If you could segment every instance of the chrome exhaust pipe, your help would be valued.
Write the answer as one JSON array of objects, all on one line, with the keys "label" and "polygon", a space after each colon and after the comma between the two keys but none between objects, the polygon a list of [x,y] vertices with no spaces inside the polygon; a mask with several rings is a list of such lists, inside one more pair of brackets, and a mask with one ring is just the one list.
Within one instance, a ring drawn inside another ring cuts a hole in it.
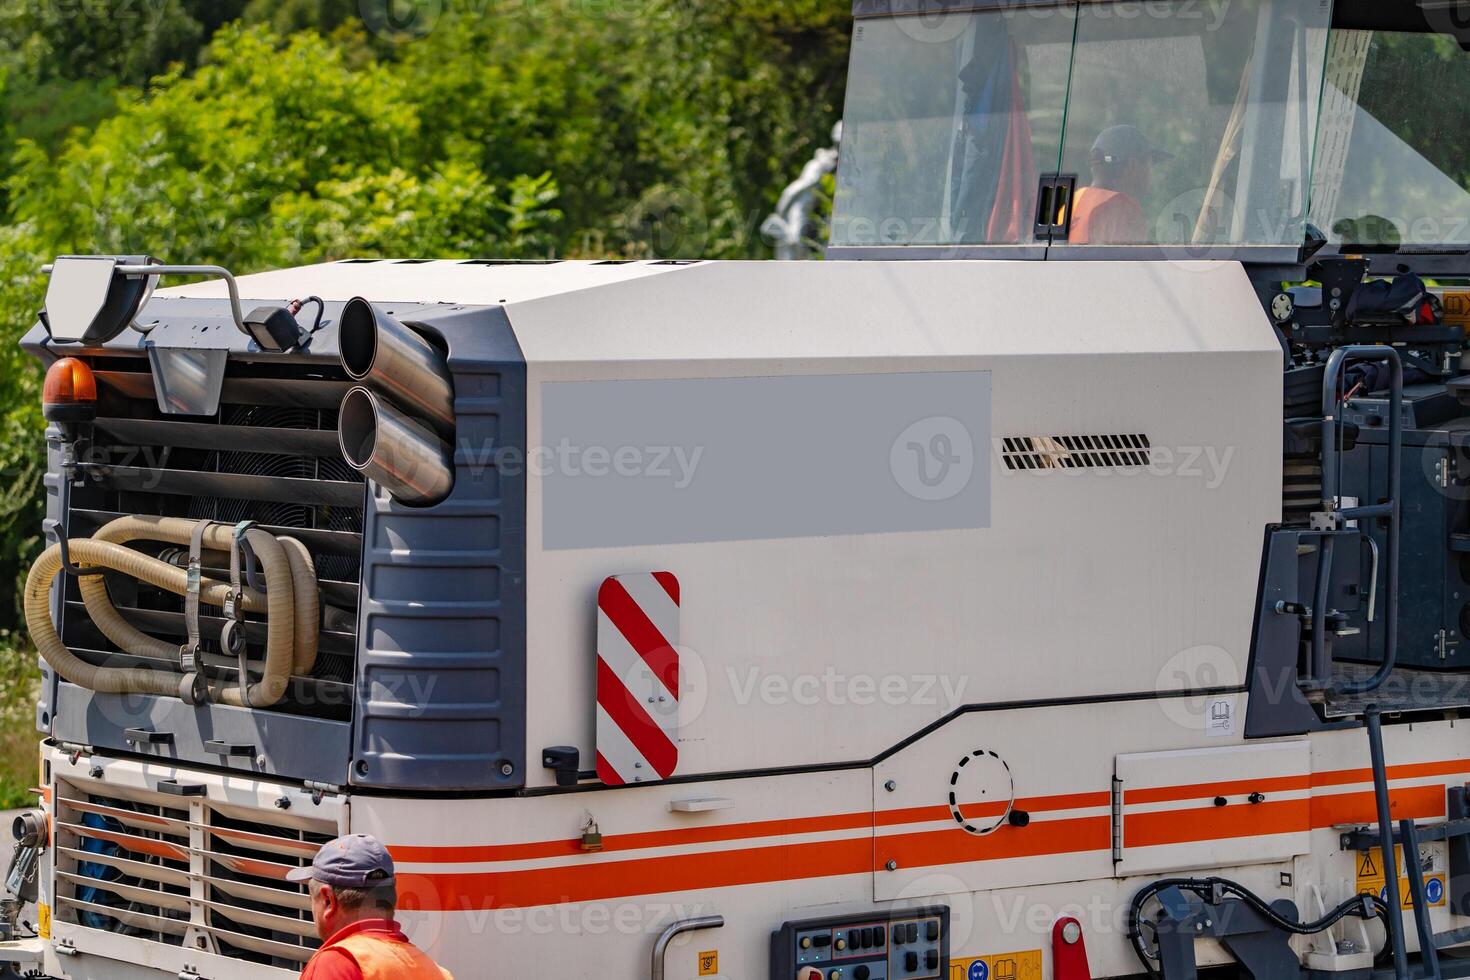
[{"label": "chrome exhaust pipe", "polygon": [[452,439],[456,426],[453,383],[444,356],[417,331],[379,310],[361,297],[348,301],[339,319],[339,348],[342,365],[351,379],[375,391],[413,417],[434,428],[443,437]]},{"label": "chrome exhaust pipe", "polygon": [[427,426],[411,418],[388,401],[361,385],[350,390],[342,402],[339,420],[339,440],[344,457],[351,467],[385,488],[400,503],[411,506],[431,506],[444,500],[454,487],[454,471],[450,447]]}]

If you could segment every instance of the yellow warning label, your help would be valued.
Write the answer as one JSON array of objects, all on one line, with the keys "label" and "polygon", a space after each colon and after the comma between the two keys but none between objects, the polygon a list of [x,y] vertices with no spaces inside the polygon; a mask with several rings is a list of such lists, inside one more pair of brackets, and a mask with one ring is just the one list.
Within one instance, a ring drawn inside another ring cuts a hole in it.
[{"label": "yellow warning label", "polygon": [[701,952],[698,954],[699,968],[699,976],[713,976],[719,974],[718,957],[718,950]]},{"label": "yellow warning label", "polygon": [[[1364,851],[1356,861],[1356,891],[1360,894],[1374,894],[1387,901],[1386,880],[1381,869],[1381,855],[1375,851]],[[1431,871],[1422,871],[1426,903],[1432,907],[1442,907],[1447,903],[1447,882],[1444,874]],[[1412,909],[1412,899],[1402,845],[1395,848],[1396,865],[1399,872],[1398,886],[1401,908]]]},{"label": "yellow warning label", "polygon": [[48,904],[44,903],[39,903],[37,907],[38,918],[37,921],[37,930],[40,938],[48,940],[51,938],[51,927],[52,921],[51,910]]},{"label": "yellow warning label", "polygon": [[1041,949],[976,957],[967,957],[952,959],[949,980],[1043,980]]},{"label": "yellow warning label", "polygon": [[1470,291],[1446,289],[1440,294],[1444,309],[1444,320],[1446,324],[1456,324],[1470,326]]}]

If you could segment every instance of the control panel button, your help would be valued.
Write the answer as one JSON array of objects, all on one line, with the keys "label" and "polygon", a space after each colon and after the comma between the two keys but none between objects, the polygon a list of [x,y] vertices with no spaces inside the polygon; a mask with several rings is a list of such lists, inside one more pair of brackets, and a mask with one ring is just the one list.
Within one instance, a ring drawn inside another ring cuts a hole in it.
[{"label": "control panel button", "polygon": [[821,934],[812,937],[812,944],[817,947],[825,947],[831,944],[831,935]]},{"label": "control panel button", "polygon": [[925,935],[927,940],[933,942],[938,940],[940,932],[940,927],[938,922],[934,920],[930,920],[926,925]]},{"label": "control panel button", "polygon": [[810,949],[813,943],[811,937],[802,937],[799,944],[802,949]]},{"label": "control panel button", "polygon": [[930,948],[925,955],[925,968],[931,971],[937,969],[939,964],[939,951]]},{"label": "control panel button", "polygon": [[874,946],[880,949],[884,948],[886,937],[886,930],[880,926],[873,929],[874,935]]},{"label": "control panel button", "polygon": [[871,971],[867,965],[859,965],[854,968],[853,973],[854,980],[868,980]]},{"label": "control panel button", "polygon": [[892,928],[892,942],[896,945],[904,944],[905,928],[904,924],[895,924]]},{"label": "control panel button", "polygon": [[905,953],[903,962],[905,972],[912,973],[918,970],[918,952],[910,951]]},{"label": "control panel button", "polygon": [[840,937],[835,940],[835,949],[839,951],[846,950],[848,945],[845,938]]},{"label": "control panel button", "polygon": [[910,943],[917,942],[919,933],[918,930],[918,924],[915,922],[906,923],[906,941]]}]

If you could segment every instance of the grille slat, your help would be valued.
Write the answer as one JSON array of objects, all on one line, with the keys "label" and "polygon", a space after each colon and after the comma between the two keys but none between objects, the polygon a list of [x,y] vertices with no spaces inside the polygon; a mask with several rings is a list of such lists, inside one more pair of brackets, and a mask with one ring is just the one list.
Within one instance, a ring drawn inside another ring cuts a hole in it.
[{"label": "grille slat", "polygon": [[[295,537],[308,546],[313,553],[358,558],[361,546],[361,535],[357,533],[276,525],[258,522],[258,526],[275,535],[287,535]],[[89,536],[101,527],[120,517],[129,516],[121,512],[96,510],[74,507],[71,512],[75,521],[72,531],[74,536]],[[347,582],[354,592],[352,599],[355,605],[356,582]]]},{"label": "grille slat", "polygon": [[187,933],[187,923],[129,909],[117,908],[73,899],[68,901],[76,908],[93,914],[112,918],[129,927],[149,932],[181,937]]},{"label": "grille slat", "polygon": [[118,490],[193,497],[199,496],[237,500],[338,507],[362,507],[364,489],[362,483],[285,477],[254,476],[230,473],[213,473],[119,465],[85,463],[78,467],[103,486]]},{"label": "grille slat", "polygon": [[149,864],[115,856],[88,852],[69,847],[60,847],[58,851],[78,861],[101,864],[115,868],[133,877],[150,878],[164,884],[187,887],[190,880],[188,873],[176,870],[160,864]]},{"label": "grille slat", "polygon": [[[228,404],[263,405],[278,407],[335,410],[352,386],[349,381],[317,378],[305,379],[283,378],[227,377],[222,385],[221,401]],[[156,404],[156,397],[151,373],[146,370],[139,372],[120,372],[97,370],[95,375],[100,385],[112,389],[119,395]]]},{"label": "grille slat", "polygon": [[[181,639],[187,636],[186,617],[181,613],[142,609],[114,602],[115,607],[135,627],[151,634],[159,634]],[[352,633],[324,630],[320,634],[319,651],[351,656],[355,647],[355,637]],[[263,623],[249,622],[243,627],[247,642],[265,643],[267,628]],[[200,615],[201,631],[217,633],[228,621],[221,617]],[[68,603],[68,610],[77,615],[85,615],[84,603]]]},{"label": "grille slat", "polygon": [[282,455],[339,457],[341,451],[335,432],[309,429],[162,421],[112,418],[98,421],[96,429],[111,442],[101,440],[107,445],[130,447],[145,446],[214,450],[227,445],[234,452]]}]

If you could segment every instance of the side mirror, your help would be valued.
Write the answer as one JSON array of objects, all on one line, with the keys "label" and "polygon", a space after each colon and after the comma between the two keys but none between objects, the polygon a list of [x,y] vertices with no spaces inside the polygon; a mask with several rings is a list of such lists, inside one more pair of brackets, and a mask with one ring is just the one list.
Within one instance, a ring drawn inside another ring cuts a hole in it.
[{"label": "side mirror", "polygon": [[140,272],[125,274],[119,271],[122,266],[134,270],[154,264],[148,256],[64,256],[57,258],[50,270],[50,279],[41,318],[54,342],[99,346],[113,339],[130,325],[152,292],[158,276]]}]

